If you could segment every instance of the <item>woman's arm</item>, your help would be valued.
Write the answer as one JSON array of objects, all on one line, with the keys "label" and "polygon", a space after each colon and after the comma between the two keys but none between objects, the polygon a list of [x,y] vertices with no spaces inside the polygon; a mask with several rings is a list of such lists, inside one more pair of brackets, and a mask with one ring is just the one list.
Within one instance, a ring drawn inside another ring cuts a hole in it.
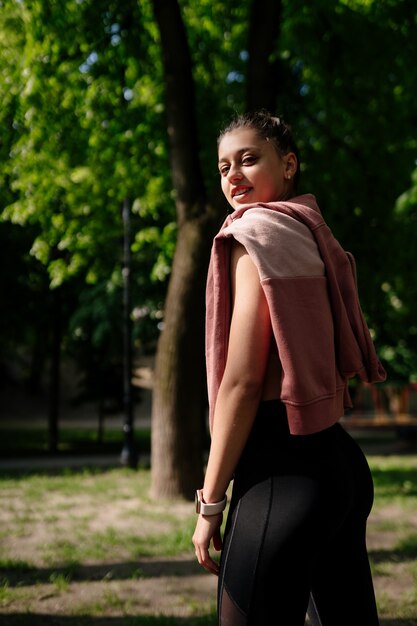
[{"label": "woman's arm", "polygon": [[[210,452],[203,489],[204,502],[218,502],[223,498],[250,432],[262,394],[263,384],[268,360],[271,337],[271,326],[268,307],[260,282],[258,272],[245,249],[240,243],[234,242],[231,256],[232,314],[226,367],[218,393],[214,417]],[[213,516],[204,516],[200,515],[193,538],[197,557],[201,565],[213,573],[218,573],[218,565],[210,558],[208,550],[211,538],[216,550],[221,548],[219,531],[222,518],[221,514]]]}]

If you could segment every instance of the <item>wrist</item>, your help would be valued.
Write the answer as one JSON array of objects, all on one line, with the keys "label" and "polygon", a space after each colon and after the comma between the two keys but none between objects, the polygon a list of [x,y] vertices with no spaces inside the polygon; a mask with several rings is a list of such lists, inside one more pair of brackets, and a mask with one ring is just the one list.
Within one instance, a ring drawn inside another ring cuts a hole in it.
[{"label": "wrist", "polygon": [[197,514],[208,515],[214,515],[223,512],[227,504],[227,497],[226,495],[221,499],[215,502],[206,502],[203,495],[203,491],[200,489],[197,490],[195,495],[196,511]]},{"label": "wrist", "polygon": [[211,504],[219,502],[223,500],[226,494],[224,493],[225,492],[221,493],[214,491],[212,491],[204,487],[198,490],[199,492],[200,490],[204,503]]}]

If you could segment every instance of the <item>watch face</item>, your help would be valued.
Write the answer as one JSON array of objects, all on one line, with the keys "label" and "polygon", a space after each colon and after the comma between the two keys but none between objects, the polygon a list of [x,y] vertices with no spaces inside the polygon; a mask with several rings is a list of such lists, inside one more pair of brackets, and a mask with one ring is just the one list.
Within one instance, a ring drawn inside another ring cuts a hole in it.
[{"label": "watch face", "polygon": [[200,512],[200,507],[201,501],[199,496],[199,492],[197,490],[195,493],[195,503],[196,513],[199,514]]}]

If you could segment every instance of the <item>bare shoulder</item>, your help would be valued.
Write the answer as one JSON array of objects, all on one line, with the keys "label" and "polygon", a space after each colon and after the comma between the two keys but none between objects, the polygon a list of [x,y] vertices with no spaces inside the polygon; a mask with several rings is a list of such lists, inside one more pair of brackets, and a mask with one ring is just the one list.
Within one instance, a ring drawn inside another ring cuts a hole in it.
[{"label": "bare shoulder", "polygon": [[245,246],[236,240],[233,240],[230,263],[231,283],[233,299],[238,291],[247,297],[252,296],[260,289],[260,281],[258,271]]}]

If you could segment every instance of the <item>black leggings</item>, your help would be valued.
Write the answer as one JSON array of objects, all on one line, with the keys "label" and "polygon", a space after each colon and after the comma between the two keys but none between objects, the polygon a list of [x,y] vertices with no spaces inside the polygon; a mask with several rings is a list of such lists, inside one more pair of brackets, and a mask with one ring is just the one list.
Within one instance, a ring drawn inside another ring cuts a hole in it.
[{"label": "black leggings", "polygon": [[232,497],[225,532],[218,587],[218,612],[220,626],[304,626],[308,606],[311,623],[318,626],[351,626],[356,623],[371,626],[379,625],[365,539],[366,523],[373,501],[373,482],[366,459],[355,441],[337,424],[319,433],[306,436],[289,435],[285,407],[279,400],[261,403],[253,428],[236,470]]}]

